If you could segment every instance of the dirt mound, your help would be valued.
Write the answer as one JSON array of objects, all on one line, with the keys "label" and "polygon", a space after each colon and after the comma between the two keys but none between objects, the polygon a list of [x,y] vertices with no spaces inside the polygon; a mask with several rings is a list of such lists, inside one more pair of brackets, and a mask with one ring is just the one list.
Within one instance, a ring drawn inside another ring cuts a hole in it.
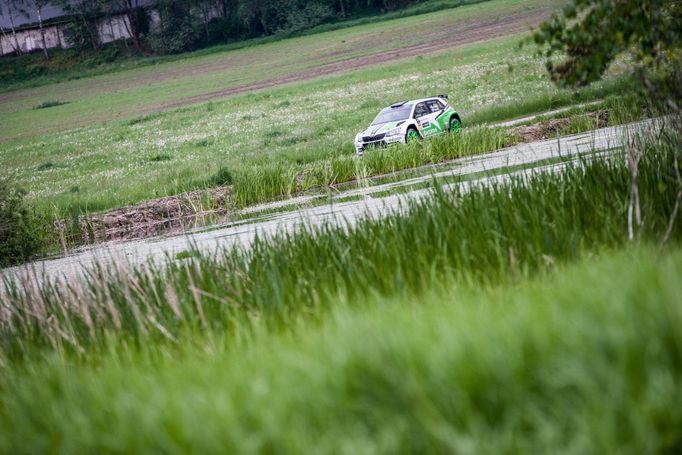
[{"label": "dirt mound", "polygon": [[[519,142],[526,143],[547,139],[551,137],[555,137],[560,131],[568,127],[572,122],[573,118],[559,118],[549,120],[544,122],[540,122],[530,125],[512,129],[509,134],[518,135]],[[609,111],[598,111],[585,114],[592,120],[595,127],[600,128],[608,126],[609,115]]]},{"label": "dirt mound", "polygon": [[137,205],[109,211],[99,214],[79,217],[79,223],[82,241],[87,244],[111,240],[116,240],[145,238],[194,225],[202,218],[209,214],[224,214],[227,210],[231,188],[227,187],[220,187],[209,190],[194,191],[175,196],[171,196],[147,201]]},{"label": "dirt mound", "polygon": [[561,118],[557,119],[553,119],[545,122],[536,123],[528,126],[519,127],[513,131],[518,134],[519,142],[527,143],[545,139],[556,134],[560,130],[566,128],[570,123],[570,119],[566,118]]}]

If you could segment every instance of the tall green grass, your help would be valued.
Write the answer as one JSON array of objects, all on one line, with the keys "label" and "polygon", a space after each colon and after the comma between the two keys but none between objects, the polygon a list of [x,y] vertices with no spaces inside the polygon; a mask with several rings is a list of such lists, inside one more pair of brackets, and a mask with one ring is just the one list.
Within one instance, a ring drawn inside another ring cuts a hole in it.
[{"label": "tall green grass", "polygon": [[682,288],[681,220],[663,251],[658,244],[667,226],[677,188],[672,163],[676,140],[642,143],[639,182],[643,222],[635,243],[628,242],[626,225],[630,175],[621,157],[582,163],[559,175],[545,175],[450,194],[436,190],[431,200],[413,203],[401,213],[378,220],[364,219],[353,227],[321,226],[258,240],[248,249],[223,249],[208,255],[193,251],[168,260],[161,266],[127,267],[125,263],[89,269],[84,280],[5,281],[0,313],[0,452],[300,452],[333,453],[457,452],[476,453],[563,451],[587,452],[676,453],[682,449]]},{"label": "tall green grass", "polygon": [[156,343],[112,343],[117,347],[83,361],[67,362],[55,356],[1,369],[0,383],[0,450],[9,453],[63,452],[264,453],[515,453],[678,453],[682,447],[682,280],[682,255],[677,248],[669,255],[645,248],[561,268],[549,279],[481,289],[439,282],[421,296],[396,298],[336,299],[333,313],[318,324],[297,323],[295,334],[258,331],[256,342],[241,345],[223,337],[197,333],[175,346],[161,347]]},{"label": "tall green grass", "polygon": [[356,157],[350,144],[345,152],[324,160],[316,160],[304,166],[278,161],[242,168],[235,172],[233,183],[234,202],[240,207],[280,198],[290,197],[299,192],[327,187],[332,185],[359,180],[366,177],[384,174],[467,156],[496,150],[517,143],[517,138],[498,128],[475,127],[454,135],[444,135],[424,142],[407,145],[399,144],[384,148],[376,148],[368,151],[362,159]]},{"label": "tall green grass", "polygon": [[[211,255],[191,255],[188,261],[169,258],[164,268],[129,268],[122,264],[89,270],[85,284],[57,282],[35,285],[31,279],[24,283],[6,282],[4,317],[0,330],[4,355],[10,359],[22,358],[42,348],[76,354],[103,347],[112,335],[131,343],[164,342],[172,343],[197,330],[232,334],[249,327],[254,318],[276,328],[287,327],[302,314],[321,315],[342,295],[350,301],[361,301],[369,295],[393,296],[418,294],[436,283],[459,277],[489,283],[515,279],[565,261],[578,259],[585,253],[624,245],[627,236],[626,221],[631,177],[621,157],[611,161],[597,161],[570,168],[562,175],[538,175],[527,181],[516,180],[464,193],[437,193],[432,201],[412,204],[405,213],[379,220],[364,220],[351,229],[328,226],[306,229],[268,239],[257,239],[247,251],[239,248],[220,250]],[[645,152],[640,168],[639,189],[645,222],[638,234],[641,241],[656,241],[666,229],[676,191],[669,152],[658,145],[657,153]],[[679,222],[672,236],[679,239]]]}]

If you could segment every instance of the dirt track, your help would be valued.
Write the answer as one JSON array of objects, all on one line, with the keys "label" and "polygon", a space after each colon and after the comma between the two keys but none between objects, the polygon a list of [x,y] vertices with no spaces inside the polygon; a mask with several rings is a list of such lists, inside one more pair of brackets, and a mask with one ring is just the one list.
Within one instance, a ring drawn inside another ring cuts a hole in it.
[{"label": "dirt track", "polygon": [[305,70],[278,77],[203,94],[179,99],[160,105],[160,109],[174,108],[208,101],[213,99],[305,80],[323,76],[342,73],[421,55],[432,54],[452,49],[469,44],[521,32],[537,25],[551,15],[552,9],[517,13],[501,18],[492,18],[480,21],[468,21],[429,35],[433,40],[422,43],[354,58],[347,56],[348,52],[337,53],[338,60]]}]

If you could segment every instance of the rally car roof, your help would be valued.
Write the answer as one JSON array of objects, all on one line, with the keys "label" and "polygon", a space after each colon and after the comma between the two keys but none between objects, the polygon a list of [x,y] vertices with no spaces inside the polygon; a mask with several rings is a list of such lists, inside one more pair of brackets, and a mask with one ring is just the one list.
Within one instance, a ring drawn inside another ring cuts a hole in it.
[{"label": "rally car roof", "polygon": [[396,103],[393,104],[389,107],[394,108],[396,108],[401,107],[408,103],[417,103],[432,99],[438,98],[443,99],[448,99],[448,95],[447,94],[443,94],[441,95],[432,96],[428,97],[414,100],[403,101]]}]

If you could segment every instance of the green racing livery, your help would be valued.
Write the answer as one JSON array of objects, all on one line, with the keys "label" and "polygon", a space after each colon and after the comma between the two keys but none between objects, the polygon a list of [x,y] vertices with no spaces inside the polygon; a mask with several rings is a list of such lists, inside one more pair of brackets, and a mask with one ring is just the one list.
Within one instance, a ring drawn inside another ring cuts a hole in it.
[{"label": "green racing livery", "polygon": [[448,104],[447,95],[440,95],[421,99],[396,103],[382,110],[367,129],[357,134],[354,143],[357,154],[362,156],[366,148],[374,146],[386,145],[394,143],[404,143],[450,132],[459,132],[462,126],[460,115]]}]

